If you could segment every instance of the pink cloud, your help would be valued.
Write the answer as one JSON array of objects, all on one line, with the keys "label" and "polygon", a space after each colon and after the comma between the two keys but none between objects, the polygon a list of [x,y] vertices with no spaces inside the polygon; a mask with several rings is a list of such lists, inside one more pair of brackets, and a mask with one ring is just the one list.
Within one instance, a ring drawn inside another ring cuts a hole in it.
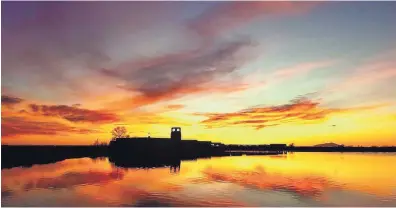
[{"label": "pink cloud", "polygon": [[347,77],[340,82],[334,83],[328,86],[323,92],[324,93],[333,92],[341,90],[344,91],[354,89],[361,89],[361,87],[372,86],[384,80],[396,78],[396,52],[387,53],[382,54],[368,61],[360,66],[356,67],[355,73]]},{"label": "pink cloud", "polygon": [[318,69],[324,68],[332,65],[336,62],[333,61],[320,61],[316,62],[309,62],[298,64],[293,66],[280,69],[273,73],[274,78],[277,79],[286,79],[294,77],[299,75],[306,74],[313,70]]}]

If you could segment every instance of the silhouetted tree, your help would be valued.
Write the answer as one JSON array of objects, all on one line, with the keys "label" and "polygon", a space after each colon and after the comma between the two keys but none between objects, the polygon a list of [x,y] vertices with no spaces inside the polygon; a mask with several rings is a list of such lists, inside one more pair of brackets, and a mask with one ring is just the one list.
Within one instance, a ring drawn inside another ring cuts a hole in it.
[{"label": "silhouetted tree", "polygon": [[130,136],[127,133],[127,129],[125,127],[117,126],[119,127],[115,127],[111,132],[112,136],[113,139],[118,138],[126,138]]},{"label": "silhouetted tree", "polygon": [[108,145],[107,142],[99,142],[99,139],[97,139],[93,144],[93,146],[107,146]]}]

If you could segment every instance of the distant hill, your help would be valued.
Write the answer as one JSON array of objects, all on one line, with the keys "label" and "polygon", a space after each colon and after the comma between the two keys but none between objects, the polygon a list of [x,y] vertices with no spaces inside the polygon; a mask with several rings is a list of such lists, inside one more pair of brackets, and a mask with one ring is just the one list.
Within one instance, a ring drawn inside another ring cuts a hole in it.
[{"label": "distant hill", "polygon": [[324,144],[318,144],[313,146],[316,147],[336,147],[343,146],[335,143],[322,143]]}]

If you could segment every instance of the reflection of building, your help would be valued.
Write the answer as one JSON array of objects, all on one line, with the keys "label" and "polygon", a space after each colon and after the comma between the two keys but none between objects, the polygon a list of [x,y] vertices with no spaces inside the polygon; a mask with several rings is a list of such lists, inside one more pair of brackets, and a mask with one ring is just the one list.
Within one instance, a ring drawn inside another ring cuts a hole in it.
[{"label": "reflection of building", "polygon": [[181,128],[179,127],[172,127],[171,130],[171,140],[174,141],[181,141]]},{"label": "reflection of building", "polygon": [[176,174],[180,172],[181,160],[178,160],[177,163],[175,163],[169,166],[170,173]]}]

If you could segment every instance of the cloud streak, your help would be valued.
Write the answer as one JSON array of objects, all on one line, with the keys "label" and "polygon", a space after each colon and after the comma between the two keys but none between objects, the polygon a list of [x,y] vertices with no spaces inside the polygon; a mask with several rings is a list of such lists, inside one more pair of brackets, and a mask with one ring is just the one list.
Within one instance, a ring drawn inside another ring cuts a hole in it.
[{"label": "cloud streak", "polygon": [[181,104],[171,104],[173,105],[169,105],[165,106],[165,109],[168,110],[176,110],[183,109],[185,106]]},{"label": "cloud streak", "polygon": [[205,37],[208,39],[212,39],[213,37],[253,21],[258,18],[271,15],[292,15],[304,13],[309,11],[319,3],[312,2],[302,2],[280,1],[275,2],[230,2],[224,3],[205,12],[198,18],[197,18],[190,23],[190,28],[198,33],[201,37]]},{"label": "cloud streak", "polygon": [[216,128],[230,126],[246,126],[255,128],[257,130],[268,127],[281,125],[287,123],[306,123],[319,122],[327,119],[330,115],[340,113],[355,111],[374,109],[384,105],[367,106],[351,108],[329,108],[321,107],[319,102],[303,97],[298,97],[298,98],[291,100],[289,104],[265,107],[267,106],[260,107],[262,106],[248,108],[237,112],[229,113],[196,113],[193,115],[204,116],[208,118],[200,122],[208,128]]},{"label": "cloud streak", "polygon": [[331,66],[336,62],[334,61],[319,61],[315,62],[309,62],[298,64],[293,66],[280,69],[279,69],[272,74],[273,78],[277,80],[282,80],[292,78],[296,76],[308,73],[313,70],[320,69]]},{"label": "cloud streak", "polygon": [[240,68],[247,59],[248,49],[252,47],[253,43],[249,39],[226,43],[195,53],[185,52],[157,57],[149,58],[135,62],[122,65],[114,70],[102,69],[101,72],[104,76],[115,77],[125,82],[119,87],[132,93],[138,94],[121,102],[131,107],[150,104],[157,102],[169,100],[192,94],[203,92],[229,92],[244,89],[244,85],[235,86],[235,83],[215,82],[219,78],[224,77]]},{"label": "cloud streak", "polygon": [[63,124],[58,122],[42,121],[38,121],[16,116],[4,116],[1,118],[2,122],[1,128],[2,130],[2,136],[7,137],[17,136],[24,135],[56,135],[64,133],[74,133],[81,134],[96,133],[99,131],[92,129],[88,128],[74,127]]},{"label": "cloud streak", "polygon": [[2,95],[1,97],[1,101],[2,105],[4,105],[8,107],[11,107],[20,103],[24,101],[24,100],[18,97],[8,96],[10,95]]},{"label": "cloud streak", "polygon": [[30,104],[29,106],[32,113],[50,117],[58,117],[74,123],[82,122],[99,123],[111,123],[120,121],[121,119],[115,114],[103,111],[92,110],[80,108],[76,106],[58,105],[46,105]]},{"label": "cloud streak", "polygon": [[328,86],[322,93],[336,92],[342,90],[342,91],[359,89],[363,86],[367,86],[376,84],[383,81],[391,79],[396,77],[396,51],[392,51],[384,55],[381,55],[373,59],[366,62],[359,66],[355,70],[356,72],[348,76],[339,82],[333,83]]}]

